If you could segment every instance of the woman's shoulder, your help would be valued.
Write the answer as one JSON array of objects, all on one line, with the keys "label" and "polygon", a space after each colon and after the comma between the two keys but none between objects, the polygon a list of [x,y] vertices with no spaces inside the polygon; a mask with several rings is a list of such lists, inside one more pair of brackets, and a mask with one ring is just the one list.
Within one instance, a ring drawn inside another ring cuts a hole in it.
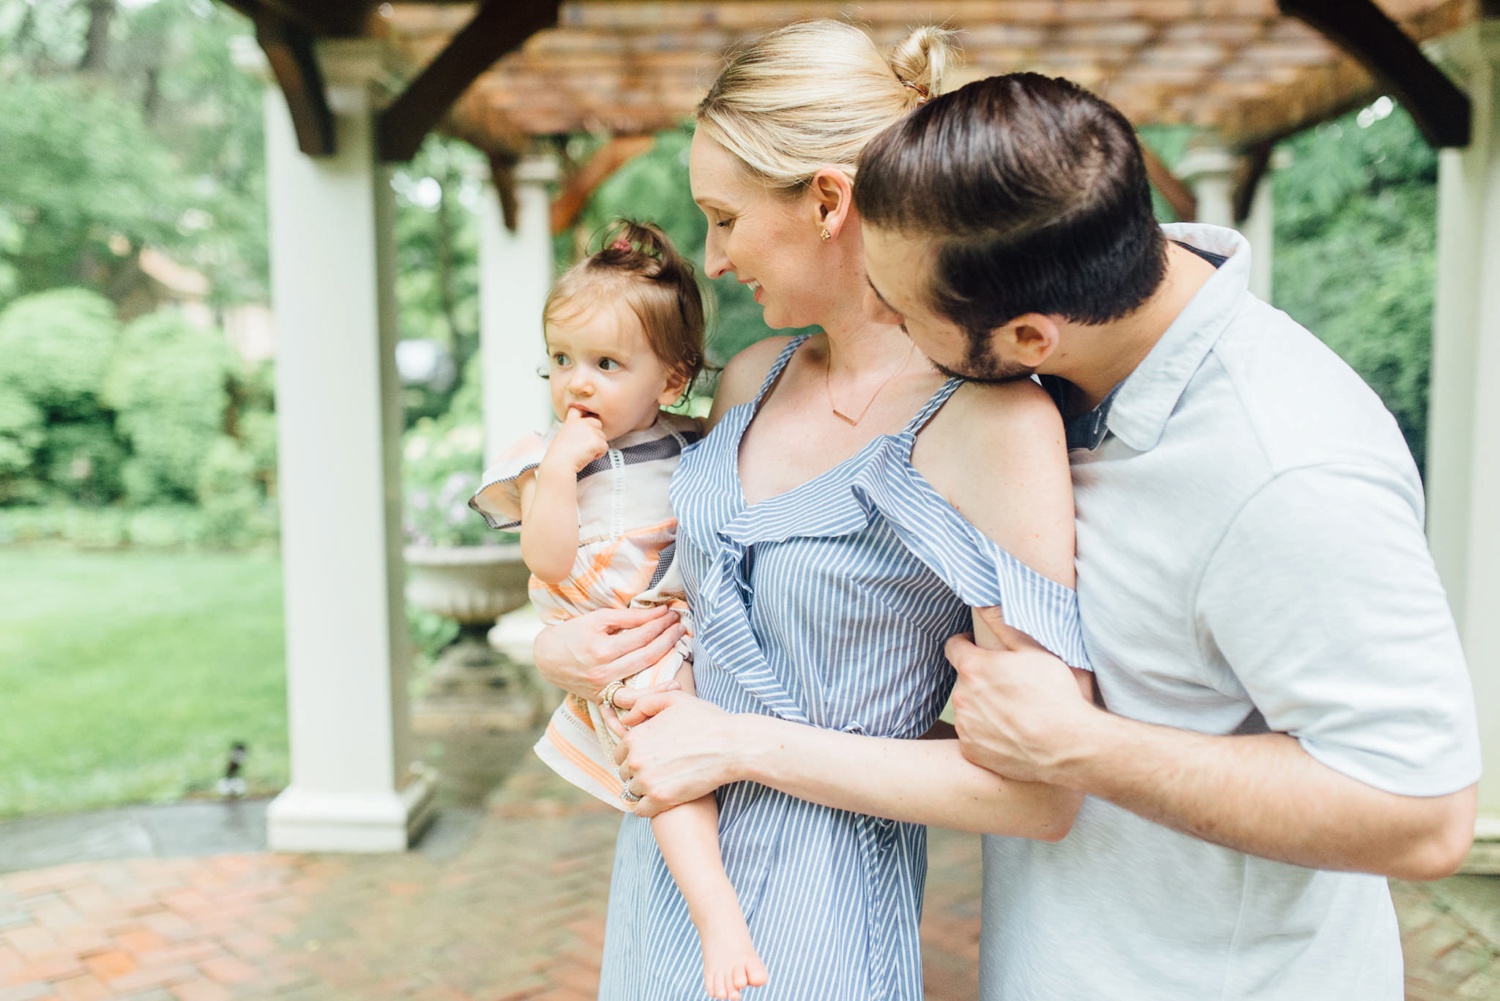
[{"label": "woman's shoulder", "polygon": [[1058,408],[1045,389],[1031,379],[1016,379],[999,383],[967,382],[955,392],[944,409],[948,418],[940,429],[944,436],[953,436],[976,444],[1009,440],[1013,442],[1019,434],[1029,440],[1050,438],[1062,435],[1063,423]]},{"label": "woman's shoulder", "polygon": [[710,424],[716,423],[718,417],[730,408],[754,399],[766,377],[782,352],[795,338],[781,334],[765,338],[746,347],[732,357],[723,369],[715,396]]},{"label": "woman's shoulder", "polygon": [[972,524],[1008,552],[1043,575],[1072,586],[1072,500],[1063,422],[1054,402],[1040,386],[1028,379],[998,384],[967,383],[958,390],[918,438],[912,459],[919,472]]}]

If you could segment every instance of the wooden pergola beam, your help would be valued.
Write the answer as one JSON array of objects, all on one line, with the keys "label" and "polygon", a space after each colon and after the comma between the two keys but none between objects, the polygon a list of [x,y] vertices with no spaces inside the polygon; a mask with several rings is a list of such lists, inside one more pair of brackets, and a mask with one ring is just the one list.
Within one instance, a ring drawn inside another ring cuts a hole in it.
[{"label": "wooden pergola beam", "polygon": [[373,3],[368,0],[304,0],[297,2],[290,0],[222,0],[225,4],[248,16],[258,24],[264,19],[297,26],[317,37],[355,37],[363,33]]},{"label": "wooden pergola beam", "polygon": [[1241,166],[1232,197],[1233,218],[1237,226],[1241,224],[1249,217],[1258,187],[1269,169],[1275,144],[1271,142],[1265,142],[1248,149],[1241,159]]},{"label": "wooden pergola beam", "polygon": [[655,139],[650,135],[614,136],[597,150],[585,165],[569,179],[553,201],[551,209],[551,232],[557,235],[571,228],[589,199],[599,186],[626,163],[654,147]]},{"label": "wooden pergola beam", "polygon": [[538,31],[556,24],[560,0],[486,0],[471,20],[397,99],[380,113],[377,125],[378,154],[387,162],[410,160],[426,135],[432,130],[474,80],[506,53],[517,48]]},{"label": "wooden pergola beam", "polygon": [[1197,217],[1197,198],[1191,188],[1174,174],[1154,152],[1142,142],[1141,147],[1149,182],[1168,204],[1180,222],[1194,222]]},{"label": "wooden pergola beam", "polygon": [[1410,114],[1431,145],[1437,148],[1468,146],[1471,136],[1471,104],[1466,94],[1424,56],[1419,46],[1372,0],[1343,0],[1335,5],[1322,0],[1276,0],[1281,13],[1300,20],[1323,34],[1389,87]]},{"label": "wooden pergola beam", "polygon": [[336,144],[333,115],[327,101],[326,90],[315,47],[315,36],[305,27],[264,16],[256,20],[256,36],[287,103],[300,150],[308,156],[329,156],[335,152]]}]

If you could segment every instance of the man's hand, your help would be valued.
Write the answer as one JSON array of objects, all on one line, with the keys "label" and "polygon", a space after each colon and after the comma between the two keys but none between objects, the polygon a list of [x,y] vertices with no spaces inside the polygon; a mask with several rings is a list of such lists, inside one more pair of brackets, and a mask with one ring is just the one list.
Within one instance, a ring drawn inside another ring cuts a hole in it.
[{"label": "man's hand", "polygon": [[591,462],[608,452],[608,442],[603,432],[601,421],[597,418],[583,416],[576,410],[570,409],[560,429],[549,446],[542,460],[543,465],[562,468],[575,475]]},{"label": "man's hand", "polygon": [[649,817],[669,808],[698,798],[739,777],[735,773],[736,762],[735,716],[683,691],[665,692],[621,690],[611,698],[621,711],[620,720],[629,729],[615,750],[620,776],[641,799],[633,808],[637,814]]},{"label": "man's hand", "polygon": [[1078,696],[1080,683],[1071,668],[1026,636],[1006,627],[997,609],[978,609],[975,614],[1009,645],[1007,650],[981,649],[968,634],[950,638],[945,653],[959,675],[952,697],[957,734],[964,757],[975,764],[1011,779],[1067,786],[1063,768],[1070,756],[1088,746],[1087,732],[1104,714]]}]

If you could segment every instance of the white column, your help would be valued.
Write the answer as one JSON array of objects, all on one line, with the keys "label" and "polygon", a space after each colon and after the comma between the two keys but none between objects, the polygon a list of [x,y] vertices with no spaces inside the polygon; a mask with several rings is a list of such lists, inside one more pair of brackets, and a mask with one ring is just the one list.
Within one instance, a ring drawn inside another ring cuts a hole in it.
[{"label": "white column", "polygon": [[1249,290],[1255,295],[1268,303],[1272,299],[1272,267],[1274,247],[1274,224],[1273,169],[1267,169],[1258,183],[1252,200],[1249,214],[1240,227],[1252,250]]},{"label": "white column", "polygon": [[486,185],[480,217],[480,340],[485,459],[487,463],[523,433],[545,429],[553,417],[547,382],[538,376],[538,367],[546,361],[542,317],[544,303],[554,277],[550,212],[551,186],[559,177],[556,162],[549,157],[522,158],[514,173],[518,218],[514,233],[506,228],[494,188]]},{"label": "white column", "polygon": [[[1464,29],[1435,46],[1438,57],[1466,90],[1473,104],[1473,137],[1469,147],[1440,152],[1437,267],[1426,479],[1429,539],[1460,629],[1475,688],[1484,755],[1477,837],[1481,842],[1500,842],[1500,613],[1500,435],[1500,308],[1500,19],[1490,19]],[[1500,844],[1476,844],[1476,862],[1483,867],[1500,864]]]},{"label": "white column", "polygon": [[1174,168],[1177,176],[1193,190],[1197,200],[1196,222],[1234,228],[1233,207],[1233,184],[1236,159],[1230,152],[1216,145],[1203,145],[1189,149]]},{"label": "white column", "polygon": [[273,305],[278,332],[277,402],[292,783],[268,808],[269,839],[272,849],[294,851],[403,851],[431,815],[434,774],[410,763],[407,674],[411,657],[404,608],[400,537],[399,386],[394,365],[392,201],[388,173],[377,161],[374,145],[375,83],[387,73],[378,43],[329,43],[319,50],[336,121],[337,153],[314,159],[299,153],[284,97],[272,86],[265,99]]}]

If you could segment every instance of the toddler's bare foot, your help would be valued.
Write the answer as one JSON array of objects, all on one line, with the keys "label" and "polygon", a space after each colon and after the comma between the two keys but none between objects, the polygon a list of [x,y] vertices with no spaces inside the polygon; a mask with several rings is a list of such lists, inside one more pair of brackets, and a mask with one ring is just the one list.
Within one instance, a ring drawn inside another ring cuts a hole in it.
[{"label": "toddler's bare foot", "polygon": [[707,992],[713,997],[722,1001],[740,1001],[742,990],[748,986],[761,986],[767,982],[768,973],[754,946],[743,919],[736,910],[732,916],[716,922],[705,921],[699,924],[699,934],[704,963],[704,981]]}]

